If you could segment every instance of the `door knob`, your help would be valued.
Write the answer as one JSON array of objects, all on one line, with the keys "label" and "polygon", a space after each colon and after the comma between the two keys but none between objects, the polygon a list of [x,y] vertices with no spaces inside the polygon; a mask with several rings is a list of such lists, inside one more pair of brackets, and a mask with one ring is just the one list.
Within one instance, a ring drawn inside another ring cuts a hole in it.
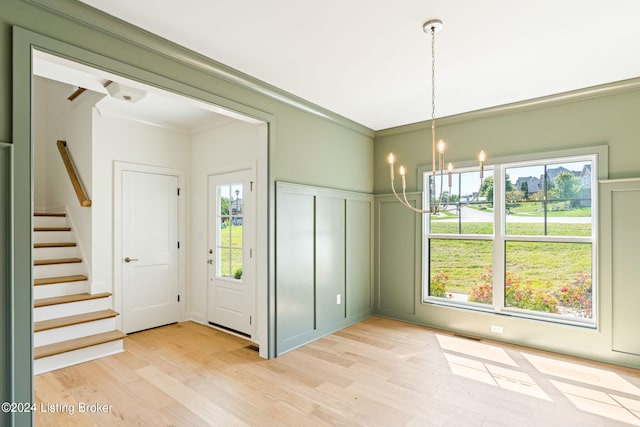
[{"label": "door knob", "polygon": [[134,261],[139,261],[139,259],[131,258],[127,256],[127,257],[124,258],[124,261],[127,263]]},{"label": "door knob", "polygon": [[207,263],[211,265],[212,265],[214,261],[212,260],[214,259],[208,259]]}]

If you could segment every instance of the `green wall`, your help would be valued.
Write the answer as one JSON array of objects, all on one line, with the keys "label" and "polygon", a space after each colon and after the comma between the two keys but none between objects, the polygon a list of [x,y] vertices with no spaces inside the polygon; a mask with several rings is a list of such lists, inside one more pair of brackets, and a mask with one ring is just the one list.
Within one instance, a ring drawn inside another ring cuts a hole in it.
[{"label": "green wall", "polygon": [[[2,290],[0,300],[2,304],[0,370],[3,387],[0,391],[0,401],[27,401],[32,398],[31,351],[31,186],[30,62],[30,45],[100,68],[188,96],[201,99],[269,122],[269,187],[272,195],[276,179],[366,193],[373,191],[373,134],[371,130],[236,71],[71,0],[2,0],[0,7],[0,140],[13,144],[15,163],[13,178],[14,195],[12,203],[3,202],[0,217],[0,237],[14,232],[15,240],[12,246],[0,245],[0,257],[2,268]],[[270,255],[270,343],[275,339],[274,280],[272,259]],[[0,425],[10,424],[27,425],[32,421],[30,414],[0,417]],[[1,182],[0,197],[5,198],[11,187],[8,179]],[[270,199],[270,236],[273,236],[274,206]],[[2,175],[6,175],[5,148],[2,159]],[[8,225],[7,220],[12,213],[13,221]],[[270,251],[275,247],[271,237]],[[9,271],[14,273],[13,278],[7,277]]]},{"label": "green wall", "polygon": [[[381,315],[472,335],[490,338],[628,366],[640,367],[640,355],[614,351],[612,347],[612,318],[615,311],[611,298],[612,286],[610,278],[602,274],[608,253],[600,253],[599,321],[597,330],[421,303],[421,242],[416,242],[413,236],[420,240],[421,222],[419,216],[404,211],[390,194],[389,168],[385,157],[392,151],[408,169],[407,186],[409,191],[416,191],[417,167],[427,165],[430,169],[430,122],[411,125],[377,132],[375,142],[374,165],[374,189],[376,196],[376,242],[375,312]],[[637,140],[640,133],[640,79],[514,105],[442,119],[437,123],[436,134],[448,143],[447,161],[458,162],[473,160],[482,148],[490,158],[601,145],[608,146],[608,170],[610,179],[640,177],[640,145]],[[612,225],[603,220],[612,216],[601,213],[598,224],[601,236]],[[503,325],[504,334],[491,334],[490,325]],[[612,245],[615,253],[630,253],[626,250],[615,252],[616,241]],[[415,194],[410,197],[417,203],[421,199]],[[638,320],[628,319],[630,325]],[[616,284],[623,287],[635,284]]]}]

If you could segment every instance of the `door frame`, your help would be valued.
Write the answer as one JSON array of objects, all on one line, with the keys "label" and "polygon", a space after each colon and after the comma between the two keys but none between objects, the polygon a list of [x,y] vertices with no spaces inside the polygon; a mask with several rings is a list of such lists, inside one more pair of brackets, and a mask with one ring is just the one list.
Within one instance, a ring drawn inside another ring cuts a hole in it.
[{"label": "door frame", "polygon": [[179,321],[183,321],[185,317],[186,285],[186,250],[188,246],[186,235],[186,222],[185,171],[177,169],[119,161],[114,161],[113,170],[113,277],[113,294],[114,310],[121,314],[116,317],[116,327],[121,330],[123,326],[123,301],[122,264],[119,260],[123,259],[122,244],[123,239],[122,230],[122,172],[126,171],[169,175],[178,177],[178,185],[181,191],[178,201],[178,239],[180,246],[178,253],[178,288],[180,297],[179,306]]},{"label": "door frame", "polygon": [[[261,358],[275,358],[275,289],[274,258],[275,242],[268,238],[275,234],[275,180],[271,169],[276,150],[275,114],[219,95],[203,86],[185,83],[105,56],[105,49],[87,50],[60,40],[54,34],[38,32],[14,25],[12,29],[12,85],[11,108],[13,112],[13,140],[2,142],[10,145],[12,169],[10,188],[11,205],[0,219],[8,223],[12,233],[5,252],[0,249],[0,255],[6,255],[12,260],[7,273],[9,277],[7,308],[8,327],[0,333],[0,338],[14,343],[5,358],[0,357],[0,378],[7,380],[6,393],[0,392],[1,397],[10,397],[17,402],[27,402],[33,398],[33,379],[32,358],[24,355],[32,355],[32,286],[19,286],[32,282],[32,221],[33,197],[31,193],[32,155],[33,144],[32,49],[38,49],[102,70],[110,70],[123,76],[211,104],[262,121],[259,168],[258,173],[258,206],[264,218],[259,220],[262,228],[258,235],[263,258],[258,265],[260,283],[257,289],[261,322],[258,326]],[[218,78],[224,77],[219,65],[209,61],[186,61],[175,66],[183,70],[197,70]],[[256,88],[266,97],[278,96],[281,102],[292,103],[302,110],[317,112],[308,105],[302,105],[268,89]],[[33,413],[11,414],[10,420],[19,420],[26,423],[32,422]],[[184,58],[184,50],[172,49],[164,53],[171,58]],[[160,55],[156,49],[155,58]]]},{"label": "door frame", "polygon": [[[206,177],[207,211],[207,245],[209,245],[211,237],[211,214],[215,215],[211,210],[211,201],[209,198],[211,194],[210,182],[211,178],[216,176],[248,171],[254,183],[255,187],[251,192],[252,196],[253,214],[253,250],[254,254],[253,263],[253,267],[252,314],[254,321],[251,333],[249,339],[254,342],[259,343],[258,336],[259,336],[258,325],[260,325],[260,317],[258,300],[259,266],[260,256],[259,239],[258,235],[259,231],[259,218],[258,211],[259,207],[258,194],[258,178],[256,172],[256,164],[248,165],[247,166],[207,173]],[[206,319],[207,325],[235,335],[232,330],[218,328],[210,324],[210,302],[209,266],[207,266],[207,274],[204,276],[207,278],[206,291],[207,304],[206,309]],[[244,335],[239,334],[237,335],[247,339]],[[243,250],[245,246],[243,241]]]}]

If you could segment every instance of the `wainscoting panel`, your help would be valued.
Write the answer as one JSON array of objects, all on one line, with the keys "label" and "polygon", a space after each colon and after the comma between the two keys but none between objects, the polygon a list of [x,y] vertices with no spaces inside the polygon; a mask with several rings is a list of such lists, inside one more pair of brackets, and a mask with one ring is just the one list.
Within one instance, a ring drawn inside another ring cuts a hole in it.
[{"label": "wainscoting panel", "polygon": [[314,221],[315,199],[314,195],[307,195],[280,189],[277,195],[278,214],[276,218],[276,281],[277,285],[276,310],[276,319],[277,349],[295,347],[311,338],[315,331],[315,276],[314,261],[315,257],[314,238]]},{"label": "wainscoting panel", "polygon": [[358,198],[354,197],[347,201],[347,224],[346,228],[347,236],[346,244],[347,260],[347,282],[349,286],[346,291],[346,298],[347,315],[351,317],[366,316],[370,314],[373,308],[373,294],[372,290],[373,276],[373,239],[372,235],[373,227],[373,201],[371,197],[365,196]]},{"label": "wainscoting panel", "polygon": [[610,239],[610,254],[606,254],[603,258],[603,267],[610,267],[610,274],[612,298],[612,350],[632,354],[640,355],[640,335],[636,329],[640,322],[640,266],[638,255],[638,246],[640,242],[640,229],[638,225],[638,216],[640,212],[640,179],[626,180],[608,181],[602,184],[603,211],[603,227],[601,234],[603,240]]},{"label": "wainscoting panel", "polygon": [[[376,253],[378,269],[377,274],[376,297],[376,308],[381,314],[393,317],[406,317],[406,315],[414,315],[420,284],[420,258],[421,251],[418,245],[421,240],[420,235],[419,220],[420,216],[400,204],[394,197],[381,196],[376,198],[377,225],[379,232]],[[413,199],[414,205],[418,203]]]},{"label": "wainscoting panel", "polygon": [[333,323],[342,321],[346,318],[345,299],[346,278],[345,273],[346,258],[345,249],[345,199],[331,195],[324,196],[320,193],[316,197],[316,296],[317,321],[319,325],[329,325]]},{"label": "wainscoting panel", "polygon": [[276,354],[281,354],[368,317],[372,310],[371,298],[372,292],[372,214],[373,200],[372,196],[331,189],[278,182],[276,186]]}]

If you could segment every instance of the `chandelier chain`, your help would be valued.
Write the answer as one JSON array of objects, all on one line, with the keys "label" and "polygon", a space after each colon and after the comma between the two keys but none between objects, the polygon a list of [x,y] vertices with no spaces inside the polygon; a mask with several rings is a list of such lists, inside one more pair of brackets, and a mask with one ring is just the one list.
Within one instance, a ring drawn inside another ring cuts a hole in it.
[{"label": "chandelier chain", "polygon": [[431,78],[431,99],[432,103],[431,130],[432,156],[432,176],[435,178],[436,165],[435,158],[436,153],[435,148],[435,35],[436,29],[433,24],[430,29],[431,29]]},{"label": "chandelier chain", "polygon": [[431,95],[432,101],[432,125],[435,121],[435,28],[431,26],[431,33],[432,37],[431,50],[432,61],[431,66],[432,82],[431,80],[432,86],[432,91]]}]

